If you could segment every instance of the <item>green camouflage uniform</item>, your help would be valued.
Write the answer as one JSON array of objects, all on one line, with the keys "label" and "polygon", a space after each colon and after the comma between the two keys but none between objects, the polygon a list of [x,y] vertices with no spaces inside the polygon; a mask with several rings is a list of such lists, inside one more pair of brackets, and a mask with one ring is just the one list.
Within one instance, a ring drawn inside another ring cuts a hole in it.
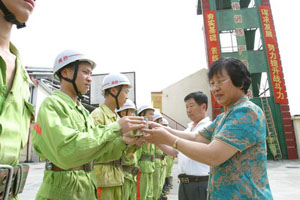
[{"label": "green camouflage uniform", "polygon": [[[124,171],[124,182],[123,199],[126,200],[136,200],[136,193],[137,175],[134,174],[126,171]],[[125,160],[123,168],[124,167],[129,166],[133,167],[137,167],[137,157],[136,148],[135,148],[132,150],[128,149],[125,156],[124,157]]]},{"label": "green camouflage uniform", "polygon": [[[24,147],[27,143],[30,123],[31,117],[33,120],[34,112],[34,107],[28,101],[31,94],[29,90],[29,86],[33,85],[31,81],[24,68],[22,67],[19,54],[16,48],[10,43],[10,50],[16,57],[16,63],[15,61],[16,68],[12,89],[7,93],[8,87],[6,83],[6,63],[0,55],[0,125],[0,165],[10,165],[14,167],[19,164],[19,160],[21,152]],[[18,199],[16,196],[14,199]]]},{"label": "green camouflage uniform", "polygon": [[155,162],[155,170],[153,174],[153,200],[157,200],[160,196],[161,195],[163,186],[165,181],[166,173],[166,163],[167,165],[165,158],[157,158],[162,156],[164,157],[163,151],[156,146],[155,147],[155,157],[156,155]]},{"label": "green camouflage uniform", "polygon": [[[138,165],[139,167],[140,165],[140,172],[138,176],[137,185],[137,196],[140,197],[140,200],[153,200],[153,175],[155,167],[154,157],[155,151],[155,146],[154,144],[146,143],[137,151]],[[146,160],[142,158],[146,156],[148,157],[148,158],[152,156],[154,160]]]},{"label": "green camouflage uniform", "polygon": [[[108,150],[112,148],[111,144],[116,141],[121,135],[121,128],[118,123],[114,123],[107,126],[94,126],[93,120],[90,116],[88,111],[84,108],[80,102],[75,103],[68,95],[60,91],[54,91],[53,94],[45,99],[40,107],[36,123],[32,134],[35,153],[40,156],[42,160],[47,159],[60,168],[67,169],[77,167],[101,157],[107,157]],[[91,171],[81,170],[73,170],[61,171],[45,170],[43,182],[37,194],[36,199],[41,200],[82,200],[84,199],[93,200],[97,199],[95,174]],[[119,148],[115,150],[115,154],[121,154],[123,150],[126,146],[123,142],[119,142]]]},{"label": "green camouflage uniform", "polygon": [[[94,169],[97,181],[97,186],[100,190],[101,187],[101,193],[100,200],[118,199],[122,199],[123,191],[124,178],[124,174],[122,169],[120,165],[102,164],[96,164],[99,163],[108,163],[120,159],[124,154],[124,150],[126,149],[126,145],[123,145],[122,148],[123,151],[117,151],[118,153],[116,155],[116,149],[120,149],[120,143],[123,143],[120,135],[116,140],[112,142],[111,147],[105,157],[100,157],[94,160],[95,164]],[[93,117],[95,125],[106,125],[110,124],[119,120],[119,116],[104,104],[100,104],[99,108],[97,108],[92,112],[91,116]],[[109,160],[106,158],[110,158]]]}]

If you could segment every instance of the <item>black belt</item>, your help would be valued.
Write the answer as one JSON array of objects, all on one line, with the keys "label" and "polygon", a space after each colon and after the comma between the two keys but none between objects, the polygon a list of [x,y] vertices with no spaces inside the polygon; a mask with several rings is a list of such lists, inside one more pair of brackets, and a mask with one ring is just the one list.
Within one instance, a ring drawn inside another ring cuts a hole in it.
[{"label": "black belt", "polygon": [[179,176],[178,174],[178,177],[182,184],[183,183],[198,182],[207,182],[209,178],[209,176],[193,176],[184,174],[180,174]]},{"label": "black belt", "polygon": [[7,198],[11,198],[17,196],[17,194],[22,193],[25,185],[26,180],[29,170],[29,165],[28,165],[21,164],[14,167],[7,165],[0,165],[0,200],[6,200]]},{"label": "black belt", "polygon": [[154,162],[155,156],[156,155],[149,155],[143,154],[145,155],[142,155],[140,160],[143,161],[149,161]]},{"label": "black belt", "polygon": [[165,156],[164,154],[155,154],[155,158],[157,159],[164,160]]},{"label": "black belt", "polygon": [[81,166],[76,167],[67,169],[64,169],[60,168],[53,163],[47,160],[46,161],[45,168],[46,170],[59,171],[70,171],[79,170],[83,170],[87,172],[89,172],[93,170],[93,162],[90,162],[85,164]]},{"label": "black belt", "polygon": [[138,166],[129,166],[123,165],[122,167],[123,171],[127,172],[135,176],[136,175],[137,175],[140,169],[140,167]]},{"label": "black belt", "polygon": [[122,157],[121,159],[105,163],[95,162],[94,165],[111,165],[119,167],[123,165],[124,164],[124,160]]}]

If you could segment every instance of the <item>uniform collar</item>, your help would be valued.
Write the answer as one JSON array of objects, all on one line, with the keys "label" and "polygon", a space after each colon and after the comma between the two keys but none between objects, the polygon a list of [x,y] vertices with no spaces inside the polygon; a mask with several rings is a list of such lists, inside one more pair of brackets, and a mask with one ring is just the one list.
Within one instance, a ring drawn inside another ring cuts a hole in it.
[{"label": "uniform collar", "polygon": [[108,107],[104,104],[100,104],[99,106],[102,111],[103,109],[103,111],[107,116],[108,118],[113,119],[117,119],[118,117],[117,118],[117,113],[113,111]]},{"label": "uniform collar", "polygon": [[10,47],[10,52],[14,54],[17,58],[20,56],[19,52],[15,46],[11,43],[10,44],[9,49]]},{"label": "uniform collar", "polygon": [[10,50],[16,57],[16,65],[17,69],[16,73],[20,73],[24,80],[28,82],[32,87],[33,83],[30,78],[24,67],[21,63],[19,51],[17,49],[11,42],[10,44]]},{"label": "uniform collar", "polygon": [[[20,84],[21,86],[24,82],[24,81],[28,83],[31,87],[33,84],[28,75],[26,71],[23,67],[21,63],[19,52],[15,46],[14,46],[11,42],[9,47],[11,53],[16,56],[15,67],[16,67],[16,71],[14,77],[13,84],[10,92],[12,93],[16,90],[20,91],[19,90]],[[6,82],[4,79],[2,83],[1,84],[5,85],[6,88],[1,88],[0,89],[3,90],[5,89],[5,93],[7,88],[6,83]],[[3,76],[3,79],[7,78],[6,77],[6,76],[7,75]],[[0,91],[3,93],[4,91]],[[23,78],[23,82],[22,80]]]},{"label": "uniform collar", "polygon": [[74,108],[78,105],[80,105],[80,103],[81,102],[77,101],[77,105],[70,96],[63,92],[59,90],[55,90],[53,93],[53,95],[57,95],[58,96],[66,102],[70,107],[70,108]]}]

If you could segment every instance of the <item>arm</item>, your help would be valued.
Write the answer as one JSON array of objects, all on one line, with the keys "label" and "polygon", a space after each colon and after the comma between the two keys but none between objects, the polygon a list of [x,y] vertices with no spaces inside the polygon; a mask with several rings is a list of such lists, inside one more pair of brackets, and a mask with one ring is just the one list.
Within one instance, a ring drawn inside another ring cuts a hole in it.
[{"label": "arm", "polygon": [[150,135],[144,136],[148,142],[154,143],[157,142],[170,146],[174,146],[173,145],[177,139],[177,149],[184,154],[192,159],[211,166],[216,166],[221,164],[227,160],[234,155],[238,150],[222,142],[215,140],[213,140],[210,144],[206,144],[199,142],[190,141],[185,139],[180,138],[170,133],[166,130],[162,128],[154,128],[156,129],[146,130],[146,131]]},{"label": "arm", "polygon": [[193,132],[188,133],[186,132],[173,129],[170,127],[166,127],[161,125],[154,122],[151,122],[150,124],[150,128],[163,128],[167,130],[167,131],[173,135],[178,137],[184,139],[192,141],[195,141],[203,143],[208,144],[210,141],[200,135],[201,134],[195,133],[191,133]]},{"label": "arm", "polygon": [[[195,160],[211,166],[217,166],[228,160],[238,152],[241,152],[251,147],[257,143],[261,134],[266,135],[260,130],[265,130],[263,123],[263,118],[257,114],[257,112],[250,107],[243,107],[234,110],[225,120],[227,120],[218,129],[211,143],[207,144],[191,141],[176,137],[164,129],[158,128],[151,130],[146,130],[146,132],[150,133],[147,140],[151,142],[157,142],[172,146],[177,139],[177,149],[189,157]],[[215,127],[216,121],[198,133],[209,140],[212,136],[212,131],[215,131]]]},{"label": "arm", "polygon": [[[48,159],[58,166],[65,169],[82,165],[106,153],[107,149],[110,149],[110,144],[117,139],[121,137],[121,126],[116,122],[106,126],[98,126],[90,129],[86,132],[81,132],[75,128],[71,118],[56,102],[46,101],[41,106],[38,117],[36,127],[33,131],[33,142],[35,150],[42,159]],[[116,148],[115,151],[122,152],[127,146],[123,143],[119,148]]]},{"label": "arm", "polygon": [[157,145],[165,154],[170,155],[174,157],[177,157],[178,153],[179,152],[175,149],[167,145],[161,144],[157,144]]},{"label": "arm", "polygon": [[217,166],[223,163],[229,159],[235,154],[239,151],[235,148],[221,141],[217,140],[213,140],[210,144],[206,144],[195,142],[190,141],[182,139],[177,140],[177,149],[188,157],[199,162],[206,164],[210,166]]}]

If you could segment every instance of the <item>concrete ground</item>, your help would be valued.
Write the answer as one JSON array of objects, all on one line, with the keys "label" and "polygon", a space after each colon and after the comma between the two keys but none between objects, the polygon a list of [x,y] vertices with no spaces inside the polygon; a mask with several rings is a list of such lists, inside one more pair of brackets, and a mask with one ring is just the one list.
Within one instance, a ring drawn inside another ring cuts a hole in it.
[{"label": "concrete ground", "polygon": [[[286,160],[282,161],[268,161],[268,172],[270,184],[272,190],[273,196],[275,200],[293,200],[300,199],[300,160],[295,160],[289,161]],[[24,191],[20,196],[19,194],[20,200],[33,200],[42,181],[44,167],[44,163],[30,163],[30,170]],[[178,192],[178,179],[177,177],[178,173],[178,169],[176,161],[174,164],[172,175],[173,173],[174,180],[173,182],[174,186],[169,195],[169,200],[178,200],[177,190]]]}]

